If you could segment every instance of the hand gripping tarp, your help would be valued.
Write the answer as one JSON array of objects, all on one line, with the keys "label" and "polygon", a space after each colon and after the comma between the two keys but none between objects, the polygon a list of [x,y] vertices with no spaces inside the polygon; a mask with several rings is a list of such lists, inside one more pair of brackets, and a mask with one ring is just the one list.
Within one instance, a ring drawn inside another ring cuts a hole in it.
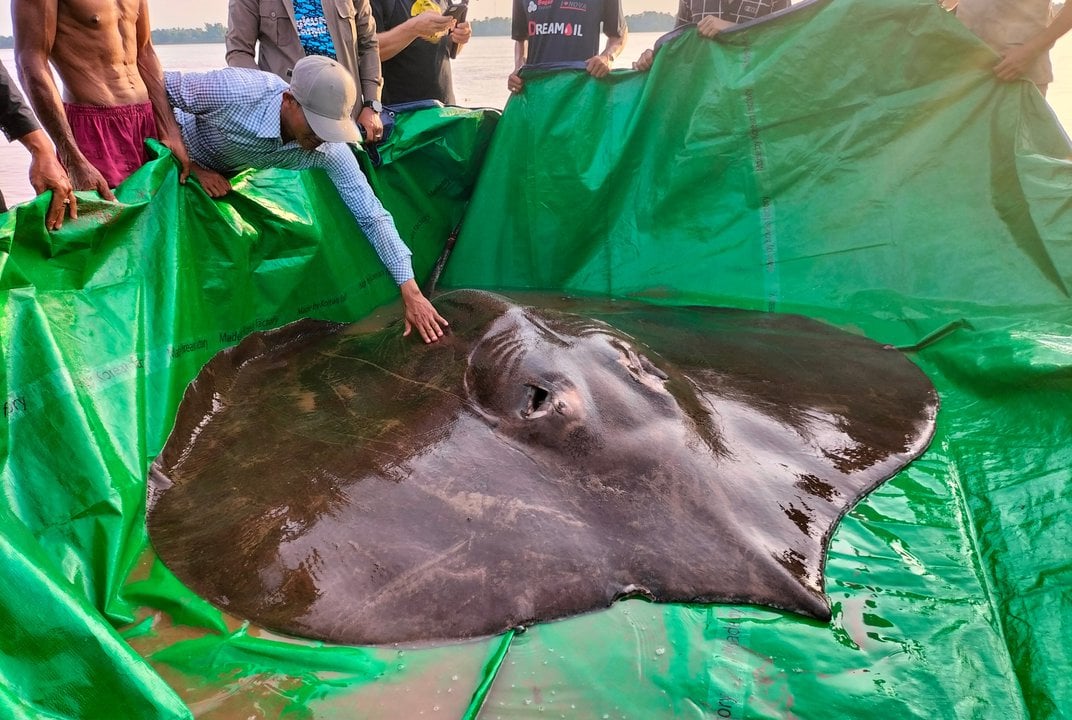
[{"label": "hand gripping tarp", "polygon": [[[599,83],[578,72],[532,73],[499,122],[442,283],[455,287],[551,289],[677,304],[725,305],[809,314],[906,349],[937,385],[942,401],[937,436],[926,454],[853,509],[835,533],[825,573],[834,616],[828,625],[746,606],[678,606],[627,600],[608,610],[476,643],[424,649],[331,647],[271,635],[220,613],[178,584],[147,547],[142,515],[145,470],[165,440],[182,390],[208,356],[250,331],[305,315],[353,320],[394,295],[378,262],[321,175],[272,172],[243,175],[231,197],[213,203],[194,187],[180,187],[172,159],[155,160],[120,189],[120,204],[85,204],[91,216],[51,235],[42,231],[43,200],[20,207],[0,224],[4,422],[0,436],[4,494],[0,509],[0,715],[27,718],[251,717],[336,718],[500,717],[637,718],[1061,717],[1072,698],[1069,650],[1072,518],[1072,166],[1068,141],[1030,83],[998,84],[989,72],[996,56],[929,0],[830,0],[705,40],[690,30],[662,45],[650,73],[617,73]],[[426,273],[461,212],[475,169],[490,121],[445,111],[401,121],[398,149],[372,177]]]}]

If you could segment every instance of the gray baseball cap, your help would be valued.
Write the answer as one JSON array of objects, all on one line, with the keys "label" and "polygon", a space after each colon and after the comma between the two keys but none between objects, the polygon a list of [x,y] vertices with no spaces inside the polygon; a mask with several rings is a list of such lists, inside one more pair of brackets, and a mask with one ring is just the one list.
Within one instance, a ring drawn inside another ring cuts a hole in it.
[{"label": "gray baseball cap", "polygon": [[360,135],[350,115],[357,100],[357,90],[352,76],[341,64],[324,56],[315,55],[302,58],[295,65],[291,75],[290,92],[300,104],[309,124],[318,137],[327,142],[360,142]]}]

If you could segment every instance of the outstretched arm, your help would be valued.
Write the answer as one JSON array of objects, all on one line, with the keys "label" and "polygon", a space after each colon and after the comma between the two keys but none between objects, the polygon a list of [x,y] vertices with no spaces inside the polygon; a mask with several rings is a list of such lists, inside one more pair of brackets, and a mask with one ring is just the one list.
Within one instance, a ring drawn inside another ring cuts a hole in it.
[{"label": "outstretched arm", "polygon": [[67,170],[75,189],[95,190],[108,201],[115,199],[104,177],[88,160],[77,146],[63,107],[63,102],[49,66],[49,59],[56,36],[58,9],[58,0],[12,0],[12,8],[16,61],[19,77],[27,93],[30,104],[55,145],[60,160]]},{"label": "outstretched arm", "polygon": [[325,143],[321,152],[315,153],[315,164],[326,171],[355,220],[366,236],[398,287],[404,304],[405,337],[415,328],[425,343],[433,342],[442,337],[447,321],[441,317],[420,290],[414,278],[411,259],[412,254],[401,238],[392,218],[375,195],[349,147],[341,143]]},{"label": "outstretched arm", "polygon": [[1072,28],[1072,3],[1066,2],[1050,24],[1023,44],[1012,48],[1005,53],[1003,58],[994,68],[995,76],[1004,81],[1011,81],[1022,77],[1028,70],[1037,57],[1051,48],[1053,44]]}]

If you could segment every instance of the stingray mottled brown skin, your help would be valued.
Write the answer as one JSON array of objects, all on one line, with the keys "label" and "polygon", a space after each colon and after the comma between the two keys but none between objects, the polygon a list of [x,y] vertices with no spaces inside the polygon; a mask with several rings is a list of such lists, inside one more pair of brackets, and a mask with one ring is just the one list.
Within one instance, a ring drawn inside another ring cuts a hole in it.
[{"label": "stingray mottled brown skin", "polygon": [[186,391],[173,432],[151,470],[148,510],[149,534],[161,558],[181,580],[220,607],[273,630],[346,644],[418,643],[471,638],[607,607],[621,596],[642,595],[659,602],[729,602],[765,605],[820,619],[831,617],[822,586],[825,548],[838,519],[863,496],[923,452],[931,437],[939,399],[927,377],[898,351],[803,317],[719,309],[604,304],[580,314],[523,307],[490,292],[456,291],[434,302],[451,324],[451,334],[433,345],[402,337],[397,325],[375,333],[309,319],[250,337],[212,359]]}]

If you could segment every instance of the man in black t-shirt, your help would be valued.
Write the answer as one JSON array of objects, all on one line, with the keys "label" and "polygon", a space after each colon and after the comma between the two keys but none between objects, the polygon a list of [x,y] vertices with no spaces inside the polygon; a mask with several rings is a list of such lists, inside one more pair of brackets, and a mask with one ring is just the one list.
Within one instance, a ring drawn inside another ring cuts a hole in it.
[{"label": "man in black t-shirt", "polygon": [[472,37],[469,23],[459,23],[444,14],[435,0],[371,0],[373,14],[378,30],[377,37],[384,81],[382,99],[385,104],[396,104],[434,98],[446,104],[455,104],[450,64],[451,48],[459,49]]},{"label": "man in black t-shirt", "polygon": [[[523,90],[523,82],[519,74],[522,65],[562,62],[585,62],[587,73],[596,78],[604,77],[610,72],[611,64],[624,47],[627,36],[627,29],[620,0],[513,0],[512,37],[515,41],[515,70],[508,80],[508,88],[515,93]],[[608,38],[604,51],[597,54],[600,26]]]}]

